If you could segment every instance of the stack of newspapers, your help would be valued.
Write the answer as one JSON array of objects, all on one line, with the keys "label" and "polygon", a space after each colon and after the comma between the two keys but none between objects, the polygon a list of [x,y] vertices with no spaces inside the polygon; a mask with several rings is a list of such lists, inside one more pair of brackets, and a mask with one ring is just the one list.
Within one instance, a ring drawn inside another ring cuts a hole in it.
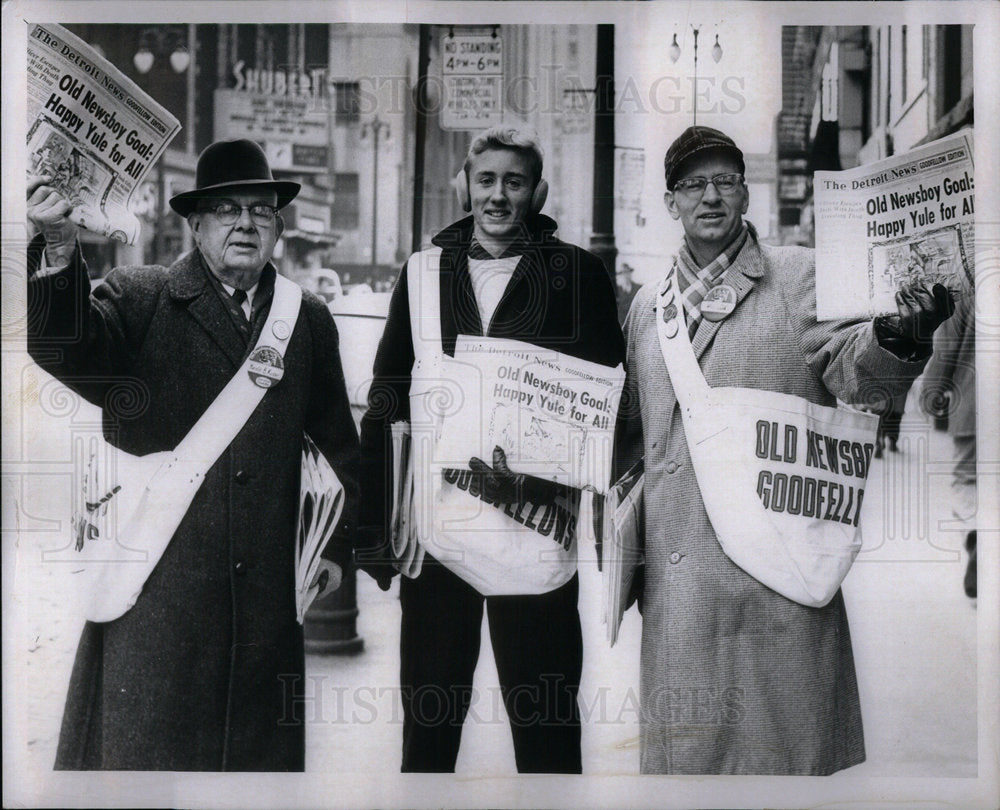
[{"label": "stack of newspapers", "polygon": [[333,535],[344,505],[344,491],[341,482],[323,455],[308,436],[304,434],[301,475],[299,520],[296,555],[296,600],[297,618],[300,624],[304,622],[305,614],[314,600],[323,593],[329,593],[339,587],[340,579],[326,572],[313,583],[321,566],[322,553]]},{"label": "stack of newspapers", "polygon": [[641,460],[614,484],[607,492],[604,503],[602,531],[602,546],[604,597],[604,617],[607,639],[612,646],[616,643],[623,616],[628,606],[628,599],[638,568],[644,563],[643,540],[643,469]]},{"label": "stack of newspapers", "polygon": [[393,478],[392,485],[391,548],[395,567],[405,576],[412,578],[418,574],[422,566],[424,550],[418,542],[416,528],[414,524],[414,473],[411,455],[412,447],[410,427],[409,422],[397,422],[392,424]]}]

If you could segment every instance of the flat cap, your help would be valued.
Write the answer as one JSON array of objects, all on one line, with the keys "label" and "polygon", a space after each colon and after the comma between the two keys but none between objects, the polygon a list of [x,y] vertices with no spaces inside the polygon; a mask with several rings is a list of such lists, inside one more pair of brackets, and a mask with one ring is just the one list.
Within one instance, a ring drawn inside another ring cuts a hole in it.
[{"label": "flat cap", "polygon": [[672,190],[679,168],[690,157],[707,150],[720,150],[727,153],[737,161],[741,173],[745,173],[745,163],[743,154],[732,139],[719,130],[703,126],[690,126],[668,148],[664,161],[665,176],[667,189]]}]

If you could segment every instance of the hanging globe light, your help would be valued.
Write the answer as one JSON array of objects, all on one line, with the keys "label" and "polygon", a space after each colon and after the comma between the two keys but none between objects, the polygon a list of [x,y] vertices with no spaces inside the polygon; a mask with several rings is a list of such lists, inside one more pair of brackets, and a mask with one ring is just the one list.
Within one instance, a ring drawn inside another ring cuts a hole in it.
[{"label": "hanging globe light", "polygon": [[676,63],[680,56],[681,50],[677,40],[677,35],[675,31],[672,42],[669,48],[669,55],[672,62]]},{"label": "hanging globe light", "polygon": [[137,71],[141,74],[146,74],[152,67],[154,60],[154,55],[146,45],[142,45],[133,58],[133,62]]},{"label": "hanging globe light", "polygon": [[712,57],[715,63],[719,63],[723,55],[723,52],[718,40],[718,34],[716,34],[715,39],[715,43],[712,49]]},{"label": "hanging globe light", "polygon": [[171,54],[169,59],[171,67],[175,73],[181,73],[186,70],[190,62],[190,55],[186,47],[179,45]]}]

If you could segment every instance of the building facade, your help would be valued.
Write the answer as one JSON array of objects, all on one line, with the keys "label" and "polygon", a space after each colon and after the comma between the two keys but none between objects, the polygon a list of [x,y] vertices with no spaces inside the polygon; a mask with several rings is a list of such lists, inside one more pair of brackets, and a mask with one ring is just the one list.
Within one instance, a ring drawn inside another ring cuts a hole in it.
[{"label": "building facade", "polygon": [[[84,250],[96,276],[117,264],[168,261],[192,245],[187,229],[166,203],[174,193],[193,187],[197,154],[214,139],[247,137],[262,143],[276,177],[301,182],[303,191],[283,213],[286,229],[275,250],[279,271],[306,285],[319,267],[336,271],[344,288],[363,283],[376,290],[388,289],[408,254],[461,215],[452,185],[472,138],[487,125],[514,120],[536,128],[542,139],[551,191],[546,211],[560,222],[562,237],[586,245],[590,236],[593,165],[593,103],[595,32],[594,26],[467,26],[384,24],[183,24],[172,25],[78,24],[69,26],[178,118],[183,128],[137,193],[134,203],[143,225],[138,245],[123,246],[83,233]],[[462,49],[489,54],[487,59],[455,60]]]}]

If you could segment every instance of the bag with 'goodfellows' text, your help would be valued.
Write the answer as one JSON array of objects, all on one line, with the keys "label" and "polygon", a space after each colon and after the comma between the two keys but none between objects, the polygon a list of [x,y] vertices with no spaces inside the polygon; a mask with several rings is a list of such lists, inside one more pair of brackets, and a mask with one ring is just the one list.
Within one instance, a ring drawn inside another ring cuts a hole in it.
[{"label": "bag with 'goodfellows' text", "polygon": [[874,449],[878,418],[872,414],[815,404],[796,396],[765,390],[708,386],[694,355],[683,319],[674,267],[657,296],[657,325],[662,353],[681,409],[686,439],[705,508],[723,550],[734,563],[763,584],[797,603],[815,607],[826,605],[836,593],[861,547],[860,513]]}]

